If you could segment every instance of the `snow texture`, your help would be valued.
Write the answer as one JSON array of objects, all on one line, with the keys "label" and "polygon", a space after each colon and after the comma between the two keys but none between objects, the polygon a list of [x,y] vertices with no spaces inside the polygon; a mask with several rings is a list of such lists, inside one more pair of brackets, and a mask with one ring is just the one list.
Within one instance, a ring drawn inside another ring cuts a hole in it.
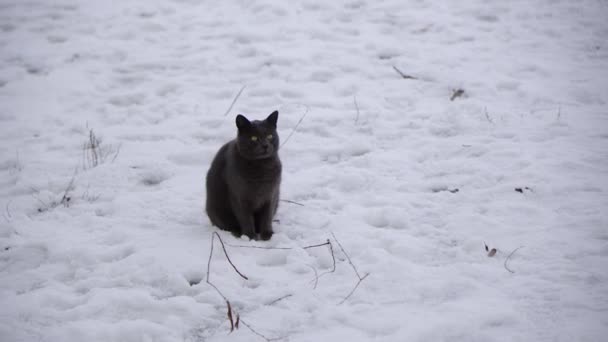
[{"label": "snow texture", "polygon": [[[561,1],[466,1],[388,0],[220,1],[174,0],[166,1],[0,0],[0,341],[265,341],[258,334],[287,341],[603,341],[608,332],[608,6],[605,0]],[[300,125],[280,151],[284,167],[282,199],[299,203],[281,202],[271,242],[238,240],[225,232],[218,232],[226,244],[292,248],[269,250],[225,246],[232,260],[248,281],[235,274],[216,242],[209,275],[245,323],[231,333],[225,300],[205,281],[213,229],[204,213],[204,176],[217,148],[235,136],[234,116],[241,112],[256,120],[275,110],[280,110],[279,132],[284,142],[302,118]],[[338,242],[344,247],[361,276],[370,273],[349,299],[340,304],[358,280]],[[337,269],[315,280],[315,275],[330,271],[333,263],[329,247],[303,248],[331,240]],[[484,245],[498,250],[489,258]]]}]

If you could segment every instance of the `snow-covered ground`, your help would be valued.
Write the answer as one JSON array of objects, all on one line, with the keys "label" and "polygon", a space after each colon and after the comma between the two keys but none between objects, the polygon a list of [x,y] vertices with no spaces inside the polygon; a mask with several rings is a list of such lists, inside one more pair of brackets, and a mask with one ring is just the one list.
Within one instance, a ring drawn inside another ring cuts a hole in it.
[{"label": "snow-covered ground", "polygon": [[[278,108],[284,170],[282,190],[282,201],[271,242],[237,240],[226,232],[218,233],[227,244],[292,248],[256,249],[226,246],[229,256],[248,281],[234,272],[216,241],[209,275],[244,323],[266,338],[296,341],[603,341],[608,331],[608,2],[601,0],[567,1],[430,1],[426,0],[270,1],[84,1],[0,1],[0,212],[0,341],[265,341],[243,324],[231,334],[225,301],[205,280],[213,228],[204,213],[204,176],[216,150],[235,135],[234,115],[262,118]],[[338,243],[343,246],[361,276],[370,274],[342,305],[358,278]],[[331,240],[337,268],[315,281],[315,276],[333,269],[329,247],[303,248]],[[488,258],[484,243],[498,252]],[[459,88],[465,94],[449,100]],[[393,67],[414,78],[404,79]]]}]

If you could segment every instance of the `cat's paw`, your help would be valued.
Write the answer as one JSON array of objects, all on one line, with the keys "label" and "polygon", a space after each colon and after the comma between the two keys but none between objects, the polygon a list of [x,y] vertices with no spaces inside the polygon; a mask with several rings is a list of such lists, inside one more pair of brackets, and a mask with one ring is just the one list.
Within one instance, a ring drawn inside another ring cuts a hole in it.
[{"label": "cat's paw", "polygon": [[261,240],[267,241],[270,240],[273,234],[273,232],[271,231],[269,232],[264,232],[260,233],[260,236]]}]

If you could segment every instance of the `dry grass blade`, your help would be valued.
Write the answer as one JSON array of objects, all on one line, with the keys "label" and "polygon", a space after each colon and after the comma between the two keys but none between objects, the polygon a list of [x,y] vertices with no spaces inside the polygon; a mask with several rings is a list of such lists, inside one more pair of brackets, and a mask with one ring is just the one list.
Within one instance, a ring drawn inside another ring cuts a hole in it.
[{"label": "dry grass blade", "polygon": [[464,90],[459,88],[460,89],[457,89],[453,90],[452,96],[450,97],[450,101],[454,101],[455,99],[459,97],[463,97],[465,95],[465,91]]},{"label": "dry grass blade", "polygon": [[508,262],[512,255],[518,250],[524,247],[525,246],[520,246],[512,251],[507,257],[504,262],[504,268],[511,273],[515,273],[515,271],[511,270],[508,266]]},{"label": "dry grass blade", "polygon": [[353,269],[359,280],[363,279],[362,278],[359,273],[357,269],[353,263],[350,257],[341,244],[337,239],[334,233],[332,231],[331,233],[334,239],[337,243],[343,253],[346,257],[349,263]]},{"label": "dry grass blade", "polygon": [[227,260],[235,271],[238,274],[243,278],[247,280],[248,280],[248,277],[247,277],[240,272],[233,263],[230,258],[227,252],[223,241],[220,236],[217,232],[213,232],[212,235],[210,252],[208,261],[207,276],[207,282],[209,282],[209,276],[211,261],[212,256],[215,237],[217,237],[220,242],[221,245],[225,256]]},{"label": "dry grass blade", "polygon": [[233,107],[236,102],[241,95],[243,91],[246,87],[246,85],[243,85],[239,91],[236,95],[232,102],[224,114],[224,116],[227,116],[229,114]]},{"label": "dry grass blade", "polygon": [[231,305],[229,301],[226,301],[227,307],[227,316],[230,323],[230,332],[233,332],[234,328],[235,327],[233,318]]},{"label": "dry grass blade", "polygon": [[254,329],[248,324],[243,320],[241,318],[240,323],[241,323],[246,327],[253,333],[259,337],[267,341],[268,342],[280,340],[284,339],[280,337],[273,338],[269,338],[264,335],[260,333]]},{"label": "dry grass blade", "polygon": [[304,204],[297,202],[289,200],[283,200],[283,199],[279,201],[284,202],[297,205],[302,206],[304,206]]},{"label": "dry grass blade", "polygon": [[291,137],[295,132],[309,111],[309,107],[307,106],[306,105],[306,110],[297,123],[288,136],[285,140],[285,141],[279,146],[282,147],[288,142]]},{"label": "dry grass blade", "polygon": [[368,277],[370,273],[367,273],[361,278],[359,280],[356,284],[355,286],[345,298],[340,302],[339,301],[338,305],[344,304],[343,303],[350,298],[359,286],[363,280],[367,278]]},{"label": "dry grass blade", "polygon": [[394,65],[393,68],[403,79],[416,79],[418,78],[405,74],[396,67]]},{"label": "dry grass blade", "polygon": [[265,305],[271,306],[269,305],[271,305],[275,304],[280,301],[282,300],[293,296],[292,294],[287,294],[272,301]]}]

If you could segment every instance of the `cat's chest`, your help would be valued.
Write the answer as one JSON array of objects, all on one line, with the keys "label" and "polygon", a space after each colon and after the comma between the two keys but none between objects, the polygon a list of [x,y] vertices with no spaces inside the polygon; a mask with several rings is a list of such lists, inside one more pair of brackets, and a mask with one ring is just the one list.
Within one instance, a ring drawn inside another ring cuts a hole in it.
[{"label": "cat's chest", "polygon": [[279,161],[266,164],[236,164],[232,174],[232,186],[236,188],[232,190],[242,196],[254,198],[267,197],[271,195],[278,189],[281,177],[281,166]]}]

